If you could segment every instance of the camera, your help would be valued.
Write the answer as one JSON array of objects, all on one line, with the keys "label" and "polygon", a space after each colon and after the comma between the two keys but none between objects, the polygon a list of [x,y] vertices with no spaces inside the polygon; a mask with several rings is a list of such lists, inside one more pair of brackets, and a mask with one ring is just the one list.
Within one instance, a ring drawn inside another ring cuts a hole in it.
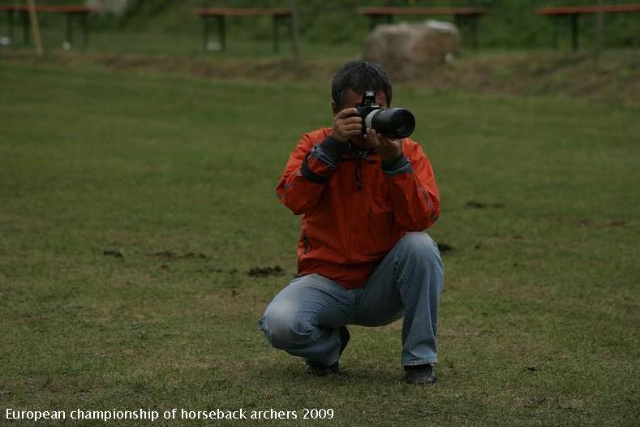
[{"label": "camera", "polygon": [[405,138],[411,135],[415,128],[415,120],[414,116],[409,110],[402,108],[391,108],[383,109],[375,100],[375,91],[365,91],[361,103],[357,108],[358,112],[357,115],[362,118],[363,124],[363,136],[370,127],[387,138],[394,139]]}]

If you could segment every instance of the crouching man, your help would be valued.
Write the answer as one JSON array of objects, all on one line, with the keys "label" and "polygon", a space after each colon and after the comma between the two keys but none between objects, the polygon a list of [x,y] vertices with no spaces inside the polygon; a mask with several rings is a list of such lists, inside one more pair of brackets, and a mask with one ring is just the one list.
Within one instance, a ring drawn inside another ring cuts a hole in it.
[{"label": "crouching man", "polygon": [[304,134],[290,156],[277,187],[277,196],[295,215],[302,215],[302,227],[298,250],[298,275],[271,300],[259,322],[260,328],[273,346],[305,360],[308,374],[321,376],[338,372],[340,357],[351,337],[346,325],[381,326],[403,317],[401,361],[406,381],[412,384],[430,384],[436,381],[438,301],[443,284],[443,268],[437,244],[423,231],[435,223],[439,214],[439,194],[431,164],[419,144],[408,138],[388,138],[365,125],[356,108],[362,104],[364,94],[374,92],[376,104],[384,109],[390,106],[393,91],[387,74],[377,63],[354,61],[346,64],[335,74],[332,84],[333,125]]}]

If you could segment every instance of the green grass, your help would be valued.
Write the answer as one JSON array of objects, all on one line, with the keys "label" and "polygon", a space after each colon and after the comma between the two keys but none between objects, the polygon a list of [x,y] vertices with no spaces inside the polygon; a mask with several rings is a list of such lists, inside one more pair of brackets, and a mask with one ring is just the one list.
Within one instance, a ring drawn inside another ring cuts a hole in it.
[{"label": "green grass", "polygon": [[[45,424],[5,420],[4,408],[40,410],[183,409],[273,409],[334,408],[334,420],[314,421],[219,422],[223,425],[390,426],[636,426],[640,421],[640,336],[640,221],[640,109],[564,98],[473,95],[408,86],[397,86],[395,105],[411,108],[419,119],[416,135],[434,164],[442,196],[443,214],[431,233],[436,240],[453,248],[444,255],[446,282],[441,304],[439,384],[424,389],[401,383],[399,323],[378,329],[354,328],[341,375],[318,380],[304,375],[302,362],[267,346],[255,323],[268,301],[295,274],[295,250],[299,220],[278,203],[273,191],[287,157],[302,132],[327,124],[331,117],[327,85],[250,83],[102,70],[97,67],[60,68],[44,64],[4,62],[0,68],[0,326],[0,426],[28,426]],[[278,266],[285,270],[282,276],[251,277],[250,268]],[[207,424],[177,420],[135,424],[163,426]],[[125,425],[91,420],[83,426]]]}]

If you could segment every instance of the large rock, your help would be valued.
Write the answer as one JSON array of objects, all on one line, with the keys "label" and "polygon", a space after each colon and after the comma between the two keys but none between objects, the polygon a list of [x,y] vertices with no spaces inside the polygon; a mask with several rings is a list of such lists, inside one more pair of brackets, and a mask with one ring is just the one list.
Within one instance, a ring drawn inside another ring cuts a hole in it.
[{"label": "large rock", "polygon": [[426,70],[450,61],[459,52],[461,40],[460,34],[456,26],[450,23],[429,20],[424,23],[409,24],[405,23],[378,26],[368,38],[365,46],[364,59],[381,64],[390,74],[394,79],[401,80],[413,79],[419,76]]}]

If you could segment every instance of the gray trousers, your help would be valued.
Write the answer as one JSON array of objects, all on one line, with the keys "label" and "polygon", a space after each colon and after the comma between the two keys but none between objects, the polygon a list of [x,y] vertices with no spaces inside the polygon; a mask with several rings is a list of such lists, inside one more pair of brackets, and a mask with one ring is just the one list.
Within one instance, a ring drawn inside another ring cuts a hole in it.
[{"label": "gray trousers", "polygon": [[403,344],[401,360],[402,365],[416,365],[437,362],[437,328],[439,296],[443,285],[444,272],[437,245],[426,233],[414,232],[404,236],[386,256],[376,269],[362,289],[349,290],[318,274],[297,277],[276,295],[259,321],[259,326],[268,340],[274,347],[316,363],[331,365],[337,361],[341,345],[339,328],[350,324],[368,326],[379,326],[388,324],[404,316],[402,335]]}]

